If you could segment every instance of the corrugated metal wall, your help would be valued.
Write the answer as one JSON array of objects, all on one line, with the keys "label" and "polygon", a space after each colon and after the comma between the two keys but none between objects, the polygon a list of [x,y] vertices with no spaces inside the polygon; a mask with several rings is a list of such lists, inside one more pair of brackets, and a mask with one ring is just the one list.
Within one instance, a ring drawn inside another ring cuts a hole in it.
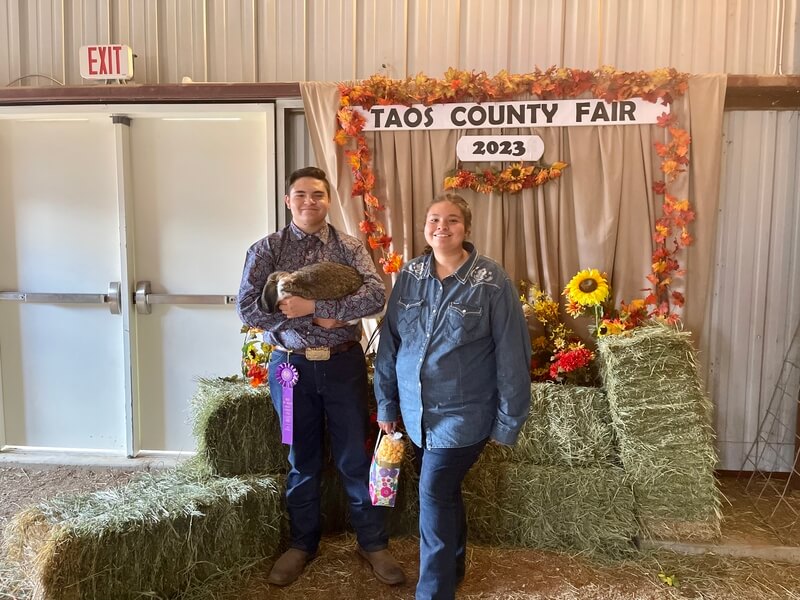
[{"label": "corrugated metal wall", "polygon": [[785,427],[776,427],[767,447],[757,447],[760,469],[789,471],[793,462],[797,401],[797,391],[786,390],[790,396],[774,394],[781,406],[769,406],[787,352],[800,319],[800,205],[800,170],[800,112],[731,112],[726,114],[724,126],[724,155],[717,240],[714,296],[709,326],[710,338],[705,359],[708,366],[707,380],[717,410],[716,427],[719,447],[723,452],[722,468],[739,469],[750,450],[762,419],[768,408]]},{"label": "corrugated metal wall", "polygon": [[136,52],[135,81],[139,83],[177,83],[186,75],[196,81],[260,81],[339,80],[365,77],[380,71],[397,78],[421,72],[437,77],[450,67],[496,72],[502,69],[519,72],[556,65],[590,69],[606,63],[629,71],[669,66],[688,72],[766,73],[795,72],[798,61],[796,0],[105,0],[0,0],[0,55],[0,86],[24,76],[21,85],[45,85],[52,79],[72,85],[82,83],[76,53],[82,44],[125,43]]},{"label": "corrugated metal wall", "polygon": [[[800,60],[797,0],[0,0],[0,85],[81,84],[76,52],[81,45],[95,43],[126,43],[136,52],[135,83],[178,83],[185,75],[196,81],[251,81],[341,80],[362,78],[378,72],[397,78],[422,72],[438,77],[449,67],[474,70],[524,72],[553,65],[590,69],[606,63],[625,70],[646,70],[666,66],[693,73],[796,74]],[[703,349],[709,384],[716,403],[722,468],[737,469],[754,438],[800,310],[796,301],[800,287],[800,214],[796,200],[800,192],[796,169],[800,131],[797,113],[752,112],[727,114],[725,126],[726,145],[718,238],[715,300],[709,323],[709,347]],[[794,418],[793,405],[782,408],[787,422]],[[785,451],[790,454],[792,439],[786,439]]]}]

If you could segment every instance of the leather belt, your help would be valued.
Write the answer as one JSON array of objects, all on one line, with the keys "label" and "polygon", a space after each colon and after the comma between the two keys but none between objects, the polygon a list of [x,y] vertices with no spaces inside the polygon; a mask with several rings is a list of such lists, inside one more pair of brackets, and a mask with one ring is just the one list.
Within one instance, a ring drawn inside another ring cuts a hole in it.
[{"label": "leather belt", "polygon": [[310,347],[303,349],[290,350],[275,345],[275,349],[288,354],[293,353],[303,355],[308,361],[324,361],[329,360],[331,356],[348,351],[360,342],[351,340],[340,344],[328,347],[324,346],[316,347]]}]

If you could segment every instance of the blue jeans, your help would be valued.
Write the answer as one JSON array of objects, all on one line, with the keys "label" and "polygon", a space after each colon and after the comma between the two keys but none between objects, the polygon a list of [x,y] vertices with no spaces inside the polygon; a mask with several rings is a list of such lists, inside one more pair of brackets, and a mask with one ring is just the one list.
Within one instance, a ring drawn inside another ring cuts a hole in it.
[{"label": "blue jeans", "polygon": [[456,585],[465,573],[467,526],[461,488],[464,477],[480,455],[488,440],[484,440],[474,445],[460,448],[434,448],[426,449],[414,446],[417,468],[420,474],[419,489],[420,514],[419,519],[420,545],[420,573],[416,591],[416,600],[452,600],[455,596]]},{"label": "blue jeans", "polygon": [[[323,438],[327,422],[333,458],[349,500],[350,519],[360,546],[368,552],[388,547],[388,535],[385,528],[386,508],[373,506],[369,497],[368,482],[372,448],[365,449],[368,423],[366,363],[361,345],[356,345],[349,350],[332,356],[326,361],[309,361],[302,354],[290,353],[289,362],[298,370],[299,378],[293,389],[293,442],[289,454],[290,470],[287,477],[286,502],[290,520],[290,546],[313,554],[317,551],[321,535],[321,513],[320,488],[323,463]],[[287,361],[287,353],[273,350],[269,366],[269,385],[274,407],[280,419],[282,389],[276,378],[278,365]]]}]

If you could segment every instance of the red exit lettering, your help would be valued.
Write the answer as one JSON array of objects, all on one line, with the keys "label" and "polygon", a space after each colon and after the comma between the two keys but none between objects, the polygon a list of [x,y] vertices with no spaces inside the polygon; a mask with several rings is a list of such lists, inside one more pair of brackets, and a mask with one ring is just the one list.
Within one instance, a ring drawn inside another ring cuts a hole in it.
[{"label": "red exit lettering", "polygon": [[89,59],[89,73],[93,75],[102,75],[121,74],[121,46],[107,46],[93,47],[88,47]]},{"label": "red exit lettering", "polygon": [[132,61],[133,55],[129,46],[116,44],[114,45],[90,45],[81,47],[81,74],[84,78],[93,79],[128,79],[132,77],[133,66]]}]

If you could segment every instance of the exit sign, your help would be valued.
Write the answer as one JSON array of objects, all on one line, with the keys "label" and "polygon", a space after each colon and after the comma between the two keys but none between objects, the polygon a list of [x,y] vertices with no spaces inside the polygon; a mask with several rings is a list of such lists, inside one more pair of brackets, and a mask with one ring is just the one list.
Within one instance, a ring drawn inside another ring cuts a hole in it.
[{"label": "exit sign", "polygon": [[85,79],[131,79],[133,75],[133,53],[130,47],[123,45],[88,45],[80,48],[80,66],[81,76]]}]

